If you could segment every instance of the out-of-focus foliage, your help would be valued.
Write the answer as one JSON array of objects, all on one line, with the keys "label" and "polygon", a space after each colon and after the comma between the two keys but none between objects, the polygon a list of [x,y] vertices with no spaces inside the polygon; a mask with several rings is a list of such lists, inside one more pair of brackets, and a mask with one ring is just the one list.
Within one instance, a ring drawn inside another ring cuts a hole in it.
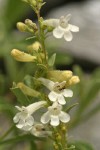
[{"label": "out-of-focus foliage", "polygon": [[[28,12],[29,8],[20,0],[7,0],[7,2],[2,0],[5,4],[2,8],[0,14],[0,59],[1,65],[3,69],[1,70],[0,71],[0,87],[1,85],[0,92],[0,112],[6,114],[7,116],[10,120],[10,124],[11,128],[5,133],[0,138],[0,150],[10,149],[11,150],[15,150],[15,146],[20,142],[24,141],[28,141],[30,145],[30,150],[34,147],[34,150],[37,150],[34,140],[38,140],[41,141],[42,139],[37,138],[31,135],[22,134],[22,133],[18,134],[19,131],[13,126],[13,122],[12,119],[15,113],[15,110],[13,105],[15,98],[11,93],[10,94],[9,88],[11,88],[11,84],[14,80],[16,82],[22,80],[25,74],[30,74],[34,73],[34,70],[35,66],[31,68],[31,65],[25,64],[21,64],[17,62],[10,56],[10,52],[12,48],[19,48],[24,50],[25,45],[29,43],[29,41],[24,42],[25,38],[25,35],[24,37],[17,32],[13,29],[15,26],[16,22],[21,20],[24,15]],[[100,111],[100,103],[95,103],[96,97],[100,90],[100,68],[98,68],[90,75],[86,75],[79,66],[75,66],[73,69],[75,74],[79,76],[81,82],[74,88],[73,86],[74,93],[77,93],[74,96],[78,97],[79,104],[76,109],[74,114],[73,119],[70,124],[69,128],[73,128],[80,124],[81,122],[85,121],[94,115],[99,111]],[[59,53],[57,53],[56,61],[56,65],[68,64],[72,63],[73,60],[71,56],[65,56],[65,54]],[[30,99],[20,91],[20,95],[18,89],[12,89],[16,96],[20,101],[18,101],[24,105],[30,100]],[[93,150],[91,146],[86,143],[82,142],[76,142],[74,143],[75,145],[77,150]],[[11,132],[13,136],[8,136]],[[52,149],[49,144],[49,150]],[[92,106],[94,102],[95,105],[91,107]],[[47,150],[47,147],[43,148]],[[6,148],[6,145],[10,145],[8,146]]]},{"label": "out-of-focus foliage", "polygon": [[[15,47],[19,47],[20,44],[20,48],[23,47],[24,49],[23,43],[23,39],[24,41],[25,37],[24,38],[15,31],[14,28],[16,24],[16,22],[23,18],[21,17],[24,15],[25,15],[29,8],[24,5],[20,0],[15,1],[11,0],[6,0],[8,1],[3,0],[5,1],[1,1],[2,7],[0,11],[0,53],[1,67],[4,63],[4,69],[3,67],[5,74],[6,72],[6,76],[3,76],[5,82],[11,82],[12,80],[16,80],[16,75],[18,74],[18,70],[22,68],[19,68],[18,63],[15,62],[10,55],[10,53],[11,49]],[[17,77],[18,78],[20,78],[19,74]],[[5,85],[9,85],[9,83]],[[4,6],[3,4],[4,2]]]}]

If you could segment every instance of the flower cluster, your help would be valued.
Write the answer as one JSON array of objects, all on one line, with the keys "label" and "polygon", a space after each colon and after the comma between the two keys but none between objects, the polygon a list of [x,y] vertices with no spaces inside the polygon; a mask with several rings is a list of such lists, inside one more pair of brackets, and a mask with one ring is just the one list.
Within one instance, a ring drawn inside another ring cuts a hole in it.
[{"label": "flower cluster", "polygon": [[[63,111],[61,106],[66,104],[65,97],[72,97],[73,95],[73,94],[72,90],[68,89],[65,88],[66,81],[60,82],[62,83],[56,82],[54,82],[48,79],[42,78],[37,79],[50,90],[50,93],[48,95],[49,100],[52,102],[53,102],[51,106],[48,107],[48,111],[41,116],[41,123],[46,124],[50,122],[50,125],[54,126],[58,126],[60,123],[61,122],[65,123],[69,122],[70,118],[69,114]],[[41,126],[41,128],[45,127],[41,124],[36,124],[32,115],[33,115],[34,112],[47,104],[47,102],[45,101],[41,101],[28,105],[27,107],[21,106],[23,107],[15,106],[20,112],[16,114],[13,120],[16,124],[16,127],[25,131],[29,131],[33,134],[36,135],[45,135],[49,132],[48,131],[41,131],[40,128]],[[39,126],[39,131],[37,127],[37,126]],[[42,132],[42,134],[40,133]]]},{"label": "flower cluster", "polygon": [[[33,63],[37,65],[37,69],[34,75],[34,77],[32,76],[28,79],[24,80],[25,82],[21,82],[17,84],[16,83],[14,89],[18,89],[17,92],[16,96],[18,96],[18,91],[21,91],[21,99],[23,94],[24,96],[23,100],[28,98],[32,100],[30,103],[28,100],[28,105],[23,106],[19,107],[20,106],[15,106],[19,112],[15,115],[13,119],[14,123],[16,123],[16,127],[24,131],[29,132],[34,135],[37,136],[45,136],[49,135],[53,138],[55,143],[59,145],[56,146],[62,145],[63,149],[67,149],[66,143],[67,143],[65,139],[63,143],[61,139],[66,137],[66,133],[67,128],[66,124],[70,121],[70,116],[65,109],[64,109],[67,104],[67,98],[71,98],[73,95],[73,91],[69,87],[79,82],[79,80],[78,76],[74,76],[72,72],[72,71],[67,70],[63,71],[59,70],[54,70],[53,68],[55,61],[56,55],[52,55],[50,59],[48,59],[48,54],[46,50],[45,44],[45,40],[49,32],[53,32],[53,36],[56,38],[60,38],[65,37],[63,38],[67,41],[71,41],[73,37],[72,33],[70,32],[78,32],[79,28],[76,26],[69,24],[69,19],[70,21],[71,16],[70,14],[66,16],[61,16],[60,19],[53,19],[43,20],[43,19],[40,15],[40,10],[43,5],[44,5],[43,0],[22,0],[24,1],[30,5],[35,12],[37,16],[38,20],[38,25],[29,19],[26,19],[24,23],[20,22],[17,23],[17,28],[22,32],[28,32],[32,34],[33,36],[28,39],[36,37],[37,41],[36,41],[30,45],[27,46],[27,52],[22,52],[18,49],[14,49],[11,51],[11,55],[18,61],[23,62]],[[35,112],[36,112],[42,107],[48,110],[42,114],[41,115],[39,119],[40,121],[35,120]],[[61,138],[57,139],[57,138],[58,133]],[[65,127],[63,131],[62,126],[66,126]],[[35,101],[38,100],[38,102],[31,102],[35,100]],[[62,131],[58,131],[58,128],[62,129],[60,130]],[[16,93],[16,90],[13,92]]]}]

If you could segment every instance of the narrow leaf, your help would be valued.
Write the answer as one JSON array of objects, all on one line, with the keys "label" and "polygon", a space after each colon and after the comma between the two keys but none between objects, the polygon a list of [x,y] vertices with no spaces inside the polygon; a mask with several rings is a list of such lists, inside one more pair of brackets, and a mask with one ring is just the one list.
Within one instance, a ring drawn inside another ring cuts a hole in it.
[{"label": "narrow leaf", "polygon": [[14,93],[21,105],[26,105],[30,104],[30,101],[26,95],[24,95],[24,93],[20,90],[21,89],[17,87],[15,88],[11,88],[11,91]]},{"label": "narrow leaf", "polygon": [[25,135],[17,136],[16,137],[2,141],[0,141],[0,146],[6,144],[19,143],[17,142],[24,141],[28,141],[35,140],[39,140],[43,141],[45,139],[41,138],[38,138],[32,135],[27,135],[29,134]]},{"label": "narrow leaf", "polygon": [[68,112],[73,108],[79,104],[77,103],[74,104],[68,107],[67,108],[65,111]]},{"label": "narrow leaf", "polygon": [[92,83],[89,85],[88,84],[88,88],[86,92],[86,93],[82,99],[82,102],[81,100],[79,111],[82,112],[85,108],[86,110],[86,106],[87,108],[95,99],[95,98],[100,90],[100,82],[98,79],[97,81],[95,80],[90,82]]},{"label": "narrow leaf", "polygon": [[75,142],[71,144],[75,145],[75,150],[94,150],[92,146],[90,144],[83,142],[79,141],[75,141]]},{"label": "narrow leaf", "polygon": [[54,65],[56,57],[56,53],[54,53],[50,58],[48,61],[49,66],[52,67]]}]

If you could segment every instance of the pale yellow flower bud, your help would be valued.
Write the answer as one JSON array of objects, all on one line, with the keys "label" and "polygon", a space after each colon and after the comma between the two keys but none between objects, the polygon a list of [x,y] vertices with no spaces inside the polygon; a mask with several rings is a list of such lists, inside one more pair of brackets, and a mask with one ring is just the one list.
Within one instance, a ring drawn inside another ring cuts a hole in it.
[{"label": "pale yellow flower bud", "polygon": [[44,1],[42,0],[38,0],[38,2],[42,3]]},{"label": "pale yellow flower bud", "polygon": [[27,47],[27,48],[30,52],[34,51],[39,52],[37,51],[41,48],[41,44],[37,41],[35,42]]},{"label": "pale yellow flower bud", "polygon": [[69,81],[68,83],[70,87],[70,85],[72,85],[76,84],[80,82],[80,80],[78,76],[73,76]]},{"label": "pale yellow flower bud", "polygon": [[33,56],[29,54],[22,52],[16,49],[14,49],[11,51],[11,55],[18,61],[23,62],[35,62],[36,58],[36,56]]},{"label": "pale yellow flower bud", "polygon": [[59,150],[59,148],[57,144],[55,143],[52,145],[54,146],[54,150]]},{"label": "pale yellow flower bud", "polygon": [[72,77],[72,72],[70,71],[65,71],[55,70],[53,71],[49,71],[48,74],[48,78],[54,81],[60,82],[67,81]]},{"label": "pale yellow flower bud", "polygon": [[37,4],[36,0],[28,0],[28,1],[31,5],[35,7]]},{"label": "pale yellow flower bud", "polygon": [[27,31],[27,27],[24,23],[20,22],[18,22],[17,25],[18,30],[22,32],[26,32]]},{"label": "pale yellow flower bud", "polygon": [[37,30],[38,29],[36,24],[33,22],[31,21],[33,20],[27,19],[26,18],[25,23],[29,28],[33,28],[33,30]]},{"label": "pale yellow flower bud", "polygon": [[33,97],[37,97],[41,94],[39,92],[33,89],[32,89],[24,84],[24,83],[21,82],[17,84],[17,87],[19,87],[25,95],[31,96]]}]

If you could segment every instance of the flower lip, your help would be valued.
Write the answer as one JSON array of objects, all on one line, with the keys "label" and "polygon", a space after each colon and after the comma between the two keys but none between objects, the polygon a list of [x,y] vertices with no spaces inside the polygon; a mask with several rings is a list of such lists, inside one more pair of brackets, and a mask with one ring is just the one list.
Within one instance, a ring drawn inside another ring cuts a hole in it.
[{"label": "flower lip", "polygon": [[50,101],[55,102],[57,101],[59,104],[64,105],[66,104],[65,98],[63,97],[72,97],[73,95],[73,94],[72,90],[68,89],[65,88],[66,84],[66,81],[63,81],[59,83],[60,82],[54,82],[48,79],[43,78],[39,78],[39,79],[42,83],[44,85],[50,90],[50,94],[49,92],[48,96],[50,100]]},{"label": "flower lip", "polygon": [[70,121],[70,117],[68,113],[67,115],[67,113],[62,111],[62,106],[56,102],[54,102],[52,106],[48,107],[48,111],[42,115],[41,120],[42,123],[45,124],[49,122],[51,122],[49,123],[53,126],[58,126],[60,123],[60,121],[64,123],[66,123]]},{"label": "flower lip", "polygon": [[61,17],[59,21],[60,26],[63,28],[67,28],[68,26],[68,19],[67,21],[66,17],[62,16]]},{"label": "flower lip", "polygon": [[52,114],[54,116],[58,116],[56,115],[60,114],[60,112],[62,108],[61,104],[60,106],[56,101],[53,105],[48,108],[49,111],[52,117]]},{"label": "flower lip", "polygon": [[54,85],[54,91],[60,92],[61,91],[64,89],[65,89],[66,81],[64,81],[60,83],[58,82],[57,81]]}]

